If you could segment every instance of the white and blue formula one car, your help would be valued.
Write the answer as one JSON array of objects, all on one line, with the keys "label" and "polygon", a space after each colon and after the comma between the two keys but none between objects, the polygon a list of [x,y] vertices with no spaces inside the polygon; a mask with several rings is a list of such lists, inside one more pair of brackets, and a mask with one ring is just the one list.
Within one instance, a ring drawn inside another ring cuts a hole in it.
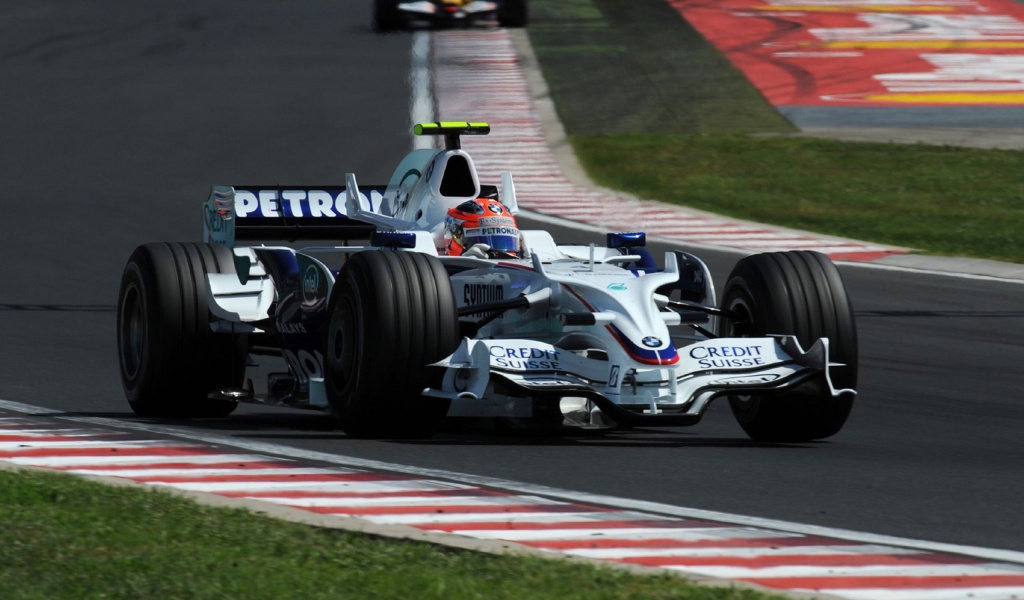
[{"label": "white and blue formula one car", "polygon": [[[470,201],[501,202],[495,212],[519,212],[512,175],[503,172],[497,185],[482,185],[471,156],[461,148],[460,136],[489,133],[487,123],[417,124],[416,134],[444,136],[445,148],[413,150],[398,166],[387,186],[360,187],[351,173],[344,187],[215,186],[204,206],[203,243],[152,243],[137,247],[124,268],[116,328],[126,398],[137,415],[159,417],[227,416],[241,400],[331,412],[344,432],[357,437],[426,437],[447,417],[484,417],[527,426],[617,427],[697,424],[714,398],[726,397],[747,435],[760,441],[805,441],[837,434],[851,411],[857,374],[857,343],[853,313],[839,272],[825,255],[802,250],[743,257],[730,273],[719,304],[708,268],[696,256],[682,251],[667,252],[659,264],[646,249],[644,233],[609,233],[603,245],[558,245],[547,230],[516,230],[518,249],[498,252],[481,243],[455,256],[446,250],[451,210]],[[258,392],[244,374],[258,355],[281,356],[287,369],[267,375],[266,389]],[[369,240],[365,245],[309,246],[239,245],[240,240]]]}]

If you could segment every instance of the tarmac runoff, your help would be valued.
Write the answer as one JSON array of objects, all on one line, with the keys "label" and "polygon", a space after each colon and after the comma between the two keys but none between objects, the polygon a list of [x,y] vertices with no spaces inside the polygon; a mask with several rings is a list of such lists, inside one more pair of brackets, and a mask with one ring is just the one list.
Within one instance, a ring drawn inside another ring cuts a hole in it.
[{"label": "tarmac runoff", "polygon": [[[799,128],[800,132],[792,135],[853,141],[944,145],[1024,151],[1024,110],[1015,108],[944,107],[940,108],[872,108],[780,107],[780,112]],[[611,196],[625,196],[620,192],[601,188],[592,182],[578,163],[556,110],[525,31],[511,30],[506,32],[513,44],[543,136],[562,174],[576,186]],[[931,273],[968,278],[1024,283],[1024,265],[983,259],[917,255],[909,248],[896,248],[872,260],[849,263],[865,267]],[[756,227],[794,234],[814,235],[752,223]],[[739,249],[715,246],[719,249],[748,253]],[[838,262],[846,262],[840,257],[832,256]]]}]

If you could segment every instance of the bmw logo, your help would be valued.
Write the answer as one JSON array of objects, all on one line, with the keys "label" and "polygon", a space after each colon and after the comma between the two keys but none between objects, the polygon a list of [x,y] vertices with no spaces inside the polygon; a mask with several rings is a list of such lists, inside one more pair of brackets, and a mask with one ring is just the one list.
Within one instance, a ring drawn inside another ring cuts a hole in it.
[{"label": "bmw logo", "polygon": [[662,341],[658,338],[653,336],[647,336],[642,339],[643,345],[653,348],[658,347],[662,345]]}]

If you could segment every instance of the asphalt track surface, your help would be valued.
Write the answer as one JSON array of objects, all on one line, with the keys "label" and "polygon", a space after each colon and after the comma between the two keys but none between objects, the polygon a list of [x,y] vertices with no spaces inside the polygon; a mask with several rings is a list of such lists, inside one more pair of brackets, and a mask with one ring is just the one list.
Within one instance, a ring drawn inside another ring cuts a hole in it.
[{"label": "asphalt track surface", "polygon": [[[0,183],[4,196],[0,230],[0,398],[50,408],[54,417],[73,413],[134,421],[120,390],[114,337],[115,308],[121,268],[134,246],[148,241],[197,240],[200,204],[212,183],[338,181],[349,170],[364,182],[385,181],[395,161],[409,149],[409,35],[377,36],[369,32],[369,3],[305,2],[179,2],[153,10],[132,2],[9,0],[0,5],[0,140],[4,141]],[[1019,338],[1024,322],[1020,283],[843,265],[843,273],[857,312],[861,349],[860,396],[846,429],[825,443],[780,446],[748,442],[724,405],[715,405],[699,426],[593,435],[534,436],[487,431],[444,432],[428,443],[349,440],[320,414],[246,405],[229,419],[171,423],[179,428],[326,452],[628,498],[941,542],[1024,551],[1022,408],[1018,373],[1024,357]],[[737,254],[700,250],[721,285]],[[549,227],[561,242],[589,239],[584,232]]]}]

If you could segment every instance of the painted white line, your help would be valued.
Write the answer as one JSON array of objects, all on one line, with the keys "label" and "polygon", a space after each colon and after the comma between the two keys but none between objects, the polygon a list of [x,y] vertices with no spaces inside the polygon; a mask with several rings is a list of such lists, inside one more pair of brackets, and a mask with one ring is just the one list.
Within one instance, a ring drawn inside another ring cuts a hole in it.
[{"label": "painted white line", "polygon": [[1020,285],[1024,283],[1024,278],[1014,278],[963,272],[934,270],[930,268],[919,268],[874,262],[856,262],[836,261],[853,267],[905,273],[921,274],[970,280],[997,282]]},{"label": "painted white line", "polygon": [[855,600],[1006,600],[1024,598],[1024,585],[1014,587],[969,587],[936,589],[914,588],[829,588],[828,593]]},{"label": "painted white line", "polygon": [[[799,577],[828,578],[863,577],[891,577],[909,580],[908,585],[913,587],[913,578],[938,577],[982,577],[996,575],[1007,575],[1004,569],[995,570],[985,567],[955,565],[925,566],[895,566],[875,565],[848,567],[795,565],[791,566],[747,567],[693,565],[679,565],[675,568],[712,577],[727,579],[765,579]],[[971,597],[964,595],[964,600]]]},{"label": "painted white line", "polygon": [[[411,52],[410,95],[411,99],[410,110],[412,122],[416,123],[431,122],[435,120],[436,110],[433,99],[432,80],[430,70],[430,36],[428,32],[418,31],[412,34]],[[427,136],[413,136],[413,149],[433,148],[433,141]]]}]

